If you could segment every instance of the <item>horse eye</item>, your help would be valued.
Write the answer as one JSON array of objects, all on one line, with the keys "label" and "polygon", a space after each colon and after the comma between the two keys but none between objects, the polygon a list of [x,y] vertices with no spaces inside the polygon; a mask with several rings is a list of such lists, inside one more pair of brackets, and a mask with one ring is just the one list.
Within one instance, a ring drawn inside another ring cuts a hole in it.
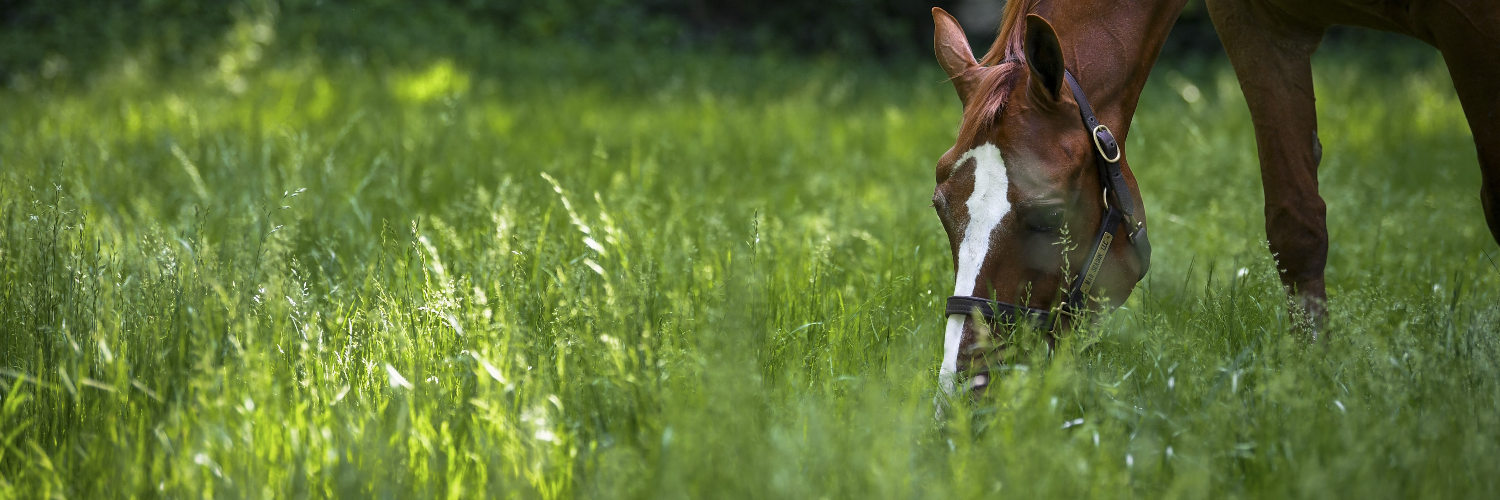
[{"label": "horse eye", "polygon": [[1061,208],[1046,208],[1034,212],[1026,217],[1025,222],[1032,230],[1039,232],[1053,232],[1059,229],[1063,223],[1064,213]]}]

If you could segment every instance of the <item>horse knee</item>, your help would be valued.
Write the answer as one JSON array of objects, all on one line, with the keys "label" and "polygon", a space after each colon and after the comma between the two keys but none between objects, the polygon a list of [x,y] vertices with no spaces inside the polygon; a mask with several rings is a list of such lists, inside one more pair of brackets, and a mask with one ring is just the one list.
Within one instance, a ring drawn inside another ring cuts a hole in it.
[{"label": "horse knee", "polygon": [[1313,130],[1312,135],[1312,143],[1313,165],[1320,165],[1323,154],[1323,147],[1316,130]]}]

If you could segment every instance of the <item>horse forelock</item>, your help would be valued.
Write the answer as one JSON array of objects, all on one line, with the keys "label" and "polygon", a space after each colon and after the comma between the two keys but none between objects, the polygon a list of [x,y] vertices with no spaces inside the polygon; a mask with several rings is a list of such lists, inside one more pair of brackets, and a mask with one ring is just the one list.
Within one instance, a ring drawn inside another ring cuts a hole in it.
[{"label": "horse forelock", "polygon": [[981,137],[995,125],[1011,95],[1024,68],[1024,51],[1022,41],[1024,34],[1024,20],[1027,13],[1031,11],[1037,0],[1012,0],[1007,2],[1003,12],[998,35],[976,70],[983,72],[977,85],[973,87],[970,105],[966,106],[959,134],[959,144],[969,148],[977,146]]},{"label": "horse forelock", "polygon": [[1008,61],[992,68],[984,68],[972,90],[973,94],[965,107],[963,119],[959,131],[958,144],[967,148],[971,148],[979,144],[981,136],[985,135],[996,124],[1017,84],[1018,78],[1024,70],[1024,64],[1014,61]]},{"label": "horse forelock", "polygon": [[1005,61],[1024,59],[1022,38],[1024,34],[1024,21],[1026,14],[1030,12],[1037,0],[1012,0],[1007,2],[1003,12],[998,35],[985,55],[980,61],[980,65],[987,66],[998,65]]}]

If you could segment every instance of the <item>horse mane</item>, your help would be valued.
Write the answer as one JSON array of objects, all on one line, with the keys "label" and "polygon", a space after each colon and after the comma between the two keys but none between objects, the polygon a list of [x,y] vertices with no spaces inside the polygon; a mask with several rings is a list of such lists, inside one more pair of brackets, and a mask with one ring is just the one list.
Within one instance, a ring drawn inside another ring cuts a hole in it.
[{"label": "horse mane", "polygon": [[1003,13],[999,33],[989,50],[980,62],[979,80],[973,88],[972,103],[965,107],[958,138],[959,144],[973,146],[981,135],[997,121],[1016,86],[1020,75],[1025,71],[1022,37],[1024,33],[1024,18],[1035,0],[1008,0]]},{"label": "horse mane", "polygon": [[985,56],[981,59],[980,64],[984,66],[996,65],[1008,60],[1024,60],[1022,41],[1024,33],[1024,19],[1036,0],[1008,0],[1003,11],[998,34]]}]

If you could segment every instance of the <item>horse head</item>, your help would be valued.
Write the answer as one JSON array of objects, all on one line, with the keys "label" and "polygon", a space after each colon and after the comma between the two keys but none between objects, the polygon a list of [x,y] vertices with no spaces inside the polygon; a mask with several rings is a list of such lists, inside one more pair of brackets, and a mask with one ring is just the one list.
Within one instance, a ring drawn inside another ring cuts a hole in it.
[{"label": "horse head", "polygon": [[1006,346],[1007,333],[1025,325],[1043,332],[1049,346],[1055,345],[1055,333],[1076,325],[1080,314],[1121,305],[1143,275],[1149,263],[1149,247],[1144,238],[1144,210],[1120,148],[1106,124],[1099,124],[1071,73],[1055,29],[1041,17],[1011,15],[1001,38],[981,62],[976,60],[956,19],[935,7],[935,53],[964,106],[956,144],[937,161],[933,206],[948,236],[956,275],[953,296],[949,300],[942,375],[943,389],[952,391],[959,373],[967,376],[966,388],[980,393],[989,382],[987,357]]}]

